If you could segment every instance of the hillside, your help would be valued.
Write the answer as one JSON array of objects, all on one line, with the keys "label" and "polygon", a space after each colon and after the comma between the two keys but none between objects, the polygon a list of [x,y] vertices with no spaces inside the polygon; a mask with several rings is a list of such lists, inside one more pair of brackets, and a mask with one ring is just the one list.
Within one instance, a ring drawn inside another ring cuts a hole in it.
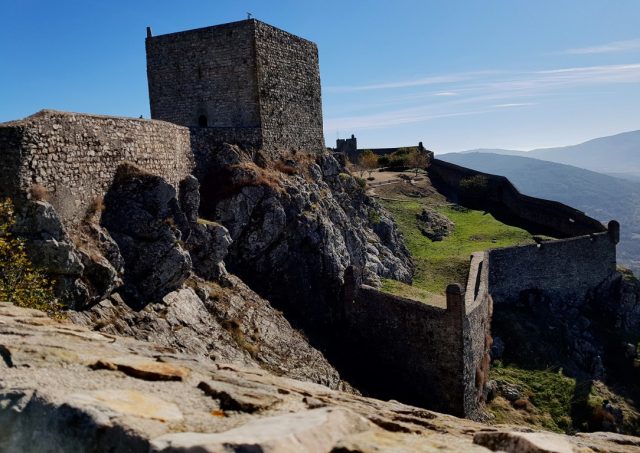
[{"label": "hillside", "polygon": [[467,151],[461,154],[474,153],[488,153],[518,156],[534,158],[578,167],[615,176],[636,180],[640,177],[640,130],[593,139],[579,144],[569,146],[537,149],[528,152],[502,149],[478,149]]},{"label": "hillside", "polygon": [[473,153],[451,153],[437,156],[442,160],[488,173],[506,176],[524,193],[532,196],[559,201],[581,210],[603,222],[615,219],[621,223],[621,240],[618,250],[618,261],[636,271],[640,271],[640,183],[614,177],[575,167],[526,157],[475,152]]}]

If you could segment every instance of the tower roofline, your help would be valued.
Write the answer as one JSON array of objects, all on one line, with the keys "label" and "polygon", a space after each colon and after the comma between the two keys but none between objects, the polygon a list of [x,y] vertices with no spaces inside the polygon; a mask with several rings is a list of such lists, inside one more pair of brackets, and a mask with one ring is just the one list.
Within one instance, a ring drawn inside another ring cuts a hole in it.
[{"label": "tower roofline", "polygon": [[246,24],[260,24],[269,27],[282,33],[290,37],[307,42],[316,46],[314,42],[306,39],[282,29],[257,19],[251,18],[252,19],[247,19],[209,26],[169,33],[150,36],[150,37],[145,38],[153,40],[160,39],[167,37],[172,37],[194,33],[200,33],[209,30],[216,30],[233,29],[238,28]]}]

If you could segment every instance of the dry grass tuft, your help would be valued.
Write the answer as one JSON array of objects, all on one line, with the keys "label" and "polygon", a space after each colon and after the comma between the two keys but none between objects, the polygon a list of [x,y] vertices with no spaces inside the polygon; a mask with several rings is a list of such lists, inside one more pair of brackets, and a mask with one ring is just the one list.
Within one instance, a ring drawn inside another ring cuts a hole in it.
[{"label": "dry grass tuft", "polygon": [[37,183],[31,185],[29,192],[30,192],[31,199],[38,201],[48,201],[50,196],[48,189],[42,185]]}]

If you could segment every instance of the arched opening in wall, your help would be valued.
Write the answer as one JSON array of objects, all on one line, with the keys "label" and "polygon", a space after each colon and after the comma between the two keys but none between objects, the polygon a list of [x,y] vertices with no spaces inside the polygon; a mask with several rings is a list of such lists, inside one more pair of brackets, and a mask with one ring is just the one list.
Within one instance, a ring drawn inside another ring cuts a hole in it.
[{"label": "arched opening in wall", "polygon": [[198,125],[201,127],[208,127],[208,120],[206,115],[200,115],[198,119]]}]

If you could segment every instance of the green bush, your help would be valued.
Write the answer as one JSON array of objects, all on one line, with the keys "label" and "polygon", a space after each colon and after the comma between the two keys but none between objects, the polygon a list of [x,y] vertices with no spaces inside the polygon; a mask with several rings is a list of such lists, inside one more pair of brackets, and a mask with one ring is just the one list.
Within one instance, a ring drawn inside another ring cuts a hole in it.
[{"label": "green bush", "polygon": [[489,187],[489,179],[484,175],[475,175],[468,178],[461,179],[460,186],[464,191],[470,192],[469,196],[470,195],[481,196],[485,195],[488,191]]},{"label": "green bush", "polygon": [[359,186],[364,189],[366,187],[367,183],[366,179],[359,177],[354,177]]},{"label": "green bush", "polygon": [[368,217],[370,225],[371,224],[376,225],[380,223],[381,219],[380,213],[376,210],[374,209],[370,209],[368,213]]},{"label": "green bush", "polygon": [[10,230],[15,221],[13,205],[10,200],[0,201],[0,301],[14,303],[16,306],[37,309],[45,312],[50,316],[57,318],[62,317],[62,307],[58,302],[54,295],[52,282],[50,282],[42,271],[34,267],[29,259],[25,250],[25,245],[23,240],[12,235]]}]

